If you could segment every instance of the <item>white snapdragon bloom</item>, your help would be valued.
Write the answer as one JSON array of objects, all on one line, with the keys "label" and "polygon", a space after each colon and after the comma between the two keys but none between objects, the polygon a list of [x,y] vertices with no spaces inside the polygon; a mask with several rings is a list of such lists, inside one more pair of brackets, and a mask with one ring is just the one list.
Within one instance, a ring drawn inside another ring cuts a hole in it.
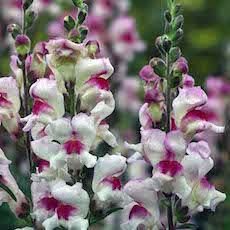
[{"label": "white snapdragon bloom", "polygon": [[135,179],[137,180],[132,180],[127,183],[124,188],[124,189],[128,196],[130,196],[133,200],[133,202],[132,202],[126,206],[125,207],[123,211],[124,214],[123,223],[121,226],[121,230],[136,230],[140,228],[145,228],[155,230],[159,229],[158,228],[158,222],[160,217],[160,213],[158,203],[158,198],[157,193],[146,188],[144,183],[142,179]]},{"label": "white snapdragon bloom", "polygon": [[19,188],[16,182],[9,169],[9,165],[12,163],[5,156],[2,150],[0,148],[0,181],[12,191],[17,200],[16,202],[5,190],[4,190],[0,188],[0,204],[1,206],[3,202],[7,202],[9,205],[11,209],[15,214],[18,218],[23,217],[24,214],[29,211],[29,205],[27,200],[25,196]]},{"label": "white snapdragon bloom", "polygon": [[[63,116],[65,111],[64,108],[64,98],[62,94],[59,90],[57,86],[57,82],[54,80],[52,80],[44,78],[45,79],[39,79],[31,86],[30,91],[30,96],[34,99],[34,103],[32,111],[32,113],[26,117],[21,119],[22,122],[26,122],[26,126],[22,130],[26,132],[30,130],[37,125],[39,126],[39,130],[37,130],[37,132],[42,131],[43,128],[52,121],[57,119]],[[41,125],[37,124],[39,123],[43,124]]]},{"label": "white snapdragon bloom", "polygon": [[125,194],[122,188],[121,182],[118,176],[122,175],[125,171],[127,166],[126,163],[126,158],[122,156],[116,155],[108,155],[108,154],[103,157],[99,158],[94,170],[94,175],[93,179],[92,188],[94,192],[95,193],[94,198],[96,201],[96,206],[100,208],[106,208],[112,205],[121,206],[123,206],[125,202],[127,202]]},{"label": "white snapdragon bloom", "polygon": [[16,139],[18,134],[20,130],[19,122],[20,120],[19,112],[21,104],[20,102],[20,98],[19,91],[16,80],[11,77],[3,77],[1,78],[0,79],[0,122],[11,135],[12,139]]},{"label": "white snapdragon bloom", "polygon": [[58,169],[59,167],[63,167],[66,163],[71,169],[76,170],[81,169],[84,165],[89,168],[91,168],[95,166],[97,159],[97,157],[89,153],[92,146],[96,137],[96,129],[93,118],[85,114],[81,113],[73,117],[72,121],[66,118],[61,118],[57,120],[52,122],[45,128],[45,132],[47,135],[35,141],[31,141],[31,145],[34,152],[38,157],[49,162],[51,168]]},{"label": "white snapdragon bloom", "polygon": [[62,226],[68,229],[83,230],[87,230],[89,224],[87,219],[85,219],[88,213],[90,200],[87,192],[82,189],[82,183],[77,183],[71,186],[67,185],[63,180],[56,180],[49,183],[45,181],[34,181],[32,185],[32,193],[34,206],[34,210],[32,215],[36,218],[36,220],[44,226],[45,230],[51,230],[57,227]]}]

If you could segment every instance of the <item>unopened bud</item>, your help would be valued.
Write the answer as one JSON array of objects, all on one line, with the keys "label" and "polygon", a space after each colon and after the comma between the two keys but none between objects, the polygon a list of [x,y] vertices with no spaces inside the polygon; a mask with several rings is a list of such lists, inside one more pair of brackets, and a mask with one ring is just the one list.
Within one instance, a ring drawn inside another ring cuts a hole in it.
[{"label": "unopened bud", "polygon": [[31,28],[33,24],[35,19],[37,16],[37,14],[33,11],[28,11],[26,14],[26,27],[27,29]]},{"label": "unopened bud", "polygon": [[83,23],[85,20],[87,16],[88,12],[88,6],[85,4],[83,4],[83,6],[80,11],[78,15],[78,22],[80,25],[83,24]]},{"label": "unopened bud", "polygon": [[7,27],[7,31],[13,35],[11,36],[15,39],[17,36],[18,35],[22,33],[21,28],[16,24],[11,24]]},{"label": "unopened bud", "polygon": [[171,39],[172,41],[176,43],[177,42],[178,42],[182,39],[183,35],[183,31],[181,28],[177,30],[173,35]]},{"label": "unopened bud", "polygon": [[90,57],[92,54],[97,55],[100,53],[100,48],[99,43],[95,40],[91,41],[89,41],[86,45],[87,50],[88,48],[88,53]]},{"label": "unopened bud", "polygon": [[173,15],[176,16],[179,14],[182,6],[180,4],[176,4],[173,9]]},{"label": "unopened bud", "polygon": [[164,48],[163,50],[162,37],[160,36],[156,38],[155,43],[155,44],[157,48],[161,53],[165,53]]},{"label": "unopened bud", "polygon": [[69,34],[68,38],[72,41],[76,43],[81,43],[81,36],[80,32],[76,29],[72,29]]},{"label": "unopened bud", "polygon": [[33,1],[34,0],[23,0],[23,8],[25,11],[32,5]]},{"label": "unopened bud", "polygon": [[25,35],[19,35],[16,37],[15,44],[16,50],[18,54],[23,55],[27,54],[27,52],[28,54],[31,48],[31,42],[29,38]]},{"label": "unopened bud", "polygon": [[170,11],[169,10],[165,11],[165,12],[164,16],[167,22],[170,23],[172,19],[172,16]]},{"label": "unopened bud", "polygon": [[70,32],[73,28],[74,29],[76,23],[75,22],[74,18],[70,15],[69,15],[65,17],[64,20],[64,26],[66,30]]},{"label": "unopened bud", "polygon": [[173,30],[178,30],[180,27],[181,29],[184,23],[184,19],[183,15],[180,15],[175,18],[174,19],[172,23],[173,25]]},{"label": "unopened bud", "polygon": [[81,42],[83,42],[87,36],[88,34],[88,28],[84,26],[81,26],[79,29],[81,36]]},{"label": "unopened bud", "polygon": [[173,47],[170,51],[169,54],[170,60],[173,64],[182,54],[182,53],[179,47]]},{"label": "unopened bud", "polygon": [[83,3],[83,0],[72,0],[73,3],[76,7],[81,8]]},{"label": "unopened bud", "polygon": [[162,59],[158,58],[155,58],[151,59],[150,63],[149,63],[152,68],[153,68],[155,73],[159,76],[161,77],[165,77],[166,73],[166,68],[167,70],[165,63]]},{"label": "unopened bud", "polygon": [[162,36],[162,42],[164,51],[167,53],[170,51],[171,47],[171,40],[167,37],[169,36],[166,35]]}]

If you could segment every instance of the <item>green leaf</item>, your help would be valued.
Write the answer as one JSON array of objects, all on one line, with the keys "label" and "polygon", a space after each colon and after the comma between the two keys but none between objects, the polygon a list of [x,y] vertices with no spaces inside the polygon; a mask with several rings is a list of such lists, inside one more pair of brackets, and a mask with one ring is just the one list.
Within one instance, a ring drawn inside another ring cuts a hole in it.
[{"label": "green leaf", "polygon": [[4,184],[0,181],[0,187],[10,195],[15,202],[17,202],[17,200],[13,192]]},{"label": "green leaf", "polygon": [[117,208],[115,208],[111,209],[104,214],[104,215],[98,218],[93,218],[90,224],[90,226],[97,223],[102,220],[106,218],[108,216],[115,212],[122,210],[124,208],[119,207]]},{"label": "green leaf", "polygon": [[200,226],[198,226],[194,224],[182,224],[184,225],[177,226],[176,229],[196,229]]}]

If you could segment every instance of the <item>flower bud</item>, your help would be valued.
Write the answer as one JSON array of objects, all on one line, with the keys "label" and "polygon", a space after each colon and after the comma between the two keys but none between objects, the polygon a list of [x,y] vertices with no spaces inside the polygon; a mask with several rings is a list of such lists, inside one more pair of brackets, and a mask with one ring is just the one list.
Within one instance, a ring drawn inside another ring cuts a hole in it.
[{"label": "flower bud", "polygon": [[34,21],[37,16],[37,14],[33,11],[28,11],[25,16],[26,24],[26,28],[28,29],[32,27]]},{"label": "flower bud", "polygon": [[159,76],[158,76],[154,73],[153,68],[149,65],[147,65],[143,67],[139,74],[141,78],[147,82],[148,83],[152,82],[156,82],[159,78]]},{"label": "flower bud", "polygon": [[34,0],[23,0],[23,8],[25,11],[32,5],[33,1]]},{"label": "flower bud", "polygon": [[161,77],[165,77],[166,70],[166,66],[164,61],[162,59],[158,58],[155,58],[151,59],[150,63],[149,63],[152,68],[153,68],[155,73]]},{"label": "flower bud", "polygon": [[182,57],[178,59],[176,63],[174,63],[173,69],[173,73],[174,77],[181,77],[183,73],[184,74],[187,74],[188,72],[188,64],[185,58]]},{"label": "flower bud", "polygon": [[97,55],[100,53],[100,48],[99,43],[95,40],[91,40],[93,41],[89,41],[86,45],[87,50],[88,48],[88,53],[90,57],[92,54]]},{"label": "flower bud", "polygon": [[7,27],[7,31],[13,35],[11,36],[15,39],[17,36],[18,35],[22,33],[20,32],[22,32],[20,27],[16,24],[11,24]]},{"label": "flower bud", "polygon": [[83,42],[87,36],[88,34],[88,28],[84,26],[81,26],[79,29],[81,36],[81,42]]},{"label": "flower bud", "polygon": [[151,103],[149,107],[148,106],[148,111],[153,122],[157,122],[161,121],[162,117],[163,111],[162,107],[160,103]]},{"label": "flower bud", "polygon": [[170,11],[169,10],[165,11],[165,12],[164,16],[167,22],[170,23],[172,19],[172,16]]},{"label": "flower bud", "polygon": [[19,35],[16,37],[15,44],[16,50],[18,54],[23,55],[27,54],[27,52],[28,54],[31,48],[31,42],[29,38],[25,35]]},{"label": "flower bud", "polygon": [[151,102],[158,103],[164,101],[164,97],[162,93],[160,93],[158,89],[154,88],[149,90],[148,90],[145,96],[145,100],[148,104],[153,103]]},{"label": "flower bud", "polygon": [[170,51],[171,47],[171,42],[167,35],[164,35],[162,38],[162,42],[164,51],[167,53]]},{"label": "flower bud", "polygon": [[173,9],[173,15],[176,16],[178,15],[180,11],[182,6],[180,4],[176,4]]},{"label": "flower bud", "polygon": [[83,0],[72,0],[73,3],[76,7],[81,8],[83,3]]},{"label": "flower bud", "polygon": [[87,16],[88,12],[88,6],[85,4],[84,4],[80,11],[78,15],[78,22],[80,25],[83,24],[83,23],[85,20]]},{"label": "flower bud", "polygon": [[75,22],[74,18],[70,15],[69,15],[65,17],[64,20],[64,26],[66,30],[70,32],[73,28],[74,29],[76,23]]},{"label": "flower bud", "polygon": [[176,29],[182,28],[184,22],[184,18],[183,15],[180,15],[175,18],[174,19],[172,24],[173,28],[173,30],[178,30]]},{"label": "flower bud", "polygon": [[80,39],[81,36],[79,31],[77,30],[79,29],[72,29],[70,32],[68,37],[69,39],[70,40],[76,43],[81,43],[81,37]]},{"label": "flower bud", "polygon": [[182,39],[183,35],[183,31],[180,27],[176,32],[177,33],[174,33],[171,39],[173,42],[178,42]]},{"label": "flower bud", "polygon": [[163,50],[162,37],[160,36],[156,38],[155,43],[155,44],[157,48],[161,53],[165,53],[164,48]]},{"label": "flower bud", "polygon": [[170,51],[169,53],[170,61],[174,63],[182,54],[182,53],[179,47],[173,47]]}]

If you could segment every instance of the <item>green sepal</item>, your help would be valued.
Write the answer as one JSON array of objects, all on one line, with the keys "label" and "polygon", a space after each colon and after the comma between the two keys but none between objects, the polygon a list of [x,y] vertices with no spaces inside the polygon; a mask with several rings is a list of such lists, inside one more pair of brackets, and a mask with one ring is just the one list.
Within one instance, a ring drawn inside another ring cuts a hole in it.
[{"label": "green sepal", "polygon": [[[16,202],[17,202],[17,199],[14,194],[11,190],[11,189],[6,186],[5,184],[0,181],[0,188],[1,188],[10,195],[12,199]],[[1,178],[1,174],[0,176]]]},{"label": "green sepal", "polygon": [[167,68],[165,63],[162,59],[158,58],[155,58],[151,59],[150,63],[149,63],[152,68],[153,68],[155,73],[159,76],[161,77],[165,77]]}]

